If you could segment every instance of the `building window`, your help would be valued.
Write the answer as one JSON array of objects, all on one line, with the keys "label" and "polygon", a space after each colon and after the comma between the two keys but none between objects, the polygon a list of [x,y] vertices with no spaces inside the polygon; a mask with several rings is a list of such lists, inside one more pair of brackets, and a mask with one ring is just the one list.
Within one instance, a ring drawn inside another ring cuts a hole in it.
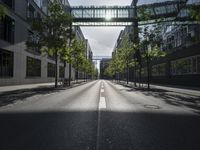
[{"label": "building window", "polygon": [[29,29],[28,31],[28,35],[27,44],[31,46],[29,48],[28,46],[28,51],[35,52],[38,54],[41,54],[39,43],[39,36],[31,31]]},{"label": "building window", "polygon": [[171,74],[173,75],[177,75],[192,74],[200,73],[200,56],[191,56],[193,57],[184,58],[177,60],[171,62]]},{"label": "building window", "polygon": [[13,58],[14,60],[13,56],[13,52],[6,51],[4,50],[0,50],[0,77],[13,77]]},{"label": "building window", "polygon": [[34,7],[28,2],[27,11],[27,17],[28,19],[32,19],[36,18],[37,15],[35,14],[37,14]]},{"label": "building window", "polygon": [[48,69],[47,74],[48,72],[48,77],[55,77],[56,69],[56,65],[51,63],[48,63]]},{"label": "building window", "polygon": [[64,72],[65,70],[63,66],[60,66],[59,69],[59,76],[60,78],[64,78]]},{"label": "building window", "polygon": [[152,76],[165,76],[165,70],[166,72],[165,67],[165,63],[161,64],[160,64],[152,66]]},{"label": "building window", "polygon": [[9,16],[5,16],[4,18],[0,20],[0,39],[4,40],[11,43],[14,43],[14,31],[15,21],[11,18]]},{"label": "building window", "polygon": [[200,73],[200,56],[198,56],[197,59],[197,72]]},{"label": "building window", "polygon": [[27,57],[27,61],[26,76],[29,77],[41,77],[41,60],[32,58],[31,57]]},{"label": "building window", "polygon": [[14,8],[14,0],[2,0],[2,2],[11,8]]}]

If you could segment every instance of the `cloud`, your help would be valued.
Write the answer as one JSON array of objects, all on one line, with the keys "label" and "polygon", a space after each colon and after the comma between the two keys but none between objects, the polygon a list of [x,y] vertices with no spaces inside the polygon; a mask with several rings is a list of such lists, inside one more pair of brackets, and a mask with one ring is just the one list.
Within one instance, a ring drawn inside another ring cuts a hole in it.
[{"label": "cloud", "polygon": [[124,27],[94,27],[85,27],[83,28],[82,29],[83,33],[85,37],[86,38],[88,39],[91,47],[94,54],[95,55],[107,56],[111,56],[113,49],[115,45],[115,44],[120,32]]}]

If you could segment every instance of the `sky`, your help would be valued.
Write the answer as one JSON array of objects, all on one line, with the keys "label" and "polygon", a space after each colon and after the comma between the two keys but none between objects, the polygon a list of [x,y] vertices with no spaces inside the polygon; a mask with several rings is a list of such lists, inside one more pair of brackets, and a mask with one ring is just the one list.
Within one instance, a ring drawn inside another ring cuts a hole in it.
[{"label": "sky", "polygon": [[[83,33],[86,39],[88,39],[94,56],[111,56],[115,44],[119,35],[120,31],[124,29],[124,27],[81,27]],[[94,6],[101,5],[130,5],[132,0],[69,0],[69,2],[71,6],[82,5],[96,5]]]},{"label": "sky", "polygon": [[[86,39],[88,39],[89,42],[94,55],[95,56],[111,56],[118,37],[120,33],[120,31],[124,29],[124,27],[81,27],[83,33]],[[132,0],[69,0],[69,2],[71,6],[88,5],[94,5],[96,6],[101,5],[99,6],[106,5],[127,5],[131,5]],[[154,1],[164,1],[162,0],[139,0],[139,4],[148,3]]]}]

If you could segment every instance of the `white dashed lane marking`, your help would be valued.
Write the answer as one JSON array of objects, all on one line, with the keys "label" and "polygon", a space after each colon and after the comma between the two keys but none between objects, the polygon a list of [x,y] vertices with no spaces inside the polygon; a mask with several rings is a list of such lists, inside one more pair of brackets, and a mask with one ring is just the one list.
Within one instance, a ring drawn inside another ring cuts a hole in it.
[{"label": "white dashed lane marking", "polygon": [[105,92],[104,91],[104,89],[101,89],[101,93]]},{"label": "white dashed lane marking", "polygon": [[106,102],[105,97],[100,97],[99,108],[100,109],[106,109]]},{"label": "white dashed lane marking", "polygon": [[104,96],[103,98],[103,93],[105,92],[103,82],[101,82],[100,98],[99,100],[98,111],[98,119],[97,134],[97,139],[96,146],[96,150],[99,150],[99,145],[100,131],[100,124],[101,120],[100,122],[101,118],[100,120],[101,116],[101,111],[106,109],[106,100]]}]

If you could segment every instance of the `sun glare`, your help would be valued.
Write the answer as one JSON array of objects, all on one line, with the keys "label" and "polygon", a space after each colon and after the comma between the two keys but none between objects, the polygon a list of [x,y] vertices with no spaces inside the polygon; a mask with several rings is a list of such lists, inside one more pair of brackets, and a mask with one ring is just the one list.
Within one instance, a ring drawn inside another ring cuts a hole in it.
[{"label": "sun glare", "polygon": [[112,19],[112,16],[109,12],[107,15],[106,13],[106,18],[104,18],[108,21]]}]

